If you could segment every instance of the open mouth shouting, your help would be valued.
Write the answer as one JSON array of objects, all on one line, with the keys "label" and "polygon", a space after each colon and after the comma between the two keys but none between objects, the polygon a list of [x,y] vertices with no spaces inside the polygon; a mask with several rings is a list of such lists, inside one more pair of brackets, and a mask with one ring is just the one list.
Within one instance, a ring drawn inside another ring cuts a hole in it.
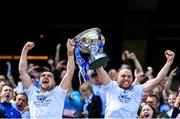
[{"label": "open mouth shouting", "polygon": [[45,85],[49,84],[49,80],[46,78],[45,78],[42,80],[42,84]]},{"label": "open mouth shouting", "polygon": [[145,114],[144,112],[144,117],[146,117],[146,118],[150,116],[148,112],[146,112]]},{"label": "open mouth shouting", "polygon": [[9,96],[11,95],[7,94],[4,96],[8,99],[11,97]]}]

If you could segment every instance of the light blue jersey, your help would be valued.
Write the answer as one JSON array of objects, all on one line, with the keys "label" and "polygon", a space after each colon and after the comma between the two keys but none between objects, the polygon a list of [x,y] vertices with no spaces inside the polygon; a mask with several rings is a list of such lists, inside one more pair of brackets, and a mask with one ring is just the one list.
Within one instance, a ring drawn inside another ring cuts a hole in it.
[{"label": "light blue jersey", "polygon": [[137,113],[141,102],[141,100],[144,94],[143,89],[141,85],[135,85],[131,87],[127,90],[125,90],[119,87],[118,83],[115,81],[110,81],[110,83],[109,84],[105,86],[106,92],[106,102],[107,104],[106,109],[105,118],[136,118],[138,117]]},{"label": "light blue jersey", "polygon": [[28,95],[30,111],[30,117],[34,119],[37,118],[62,118],[62,116],[64,105],[65,98],[68,90],[65,90],[60,87],[61,86],[56,86],[53,90],[45,92],[46,93],[41,93],[39,89],[33,85],[32,84],[26,92],[27,96]]}]

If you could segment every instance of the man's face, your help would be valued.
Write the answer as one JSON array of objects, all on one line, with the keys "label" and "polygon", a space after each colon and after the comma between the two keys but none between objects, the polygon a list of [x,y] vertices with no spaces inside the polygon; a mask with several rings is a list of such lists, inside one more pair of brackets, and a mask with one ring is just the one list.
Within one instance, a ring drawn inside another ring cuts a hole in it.
[{"label": "man's face", "polygon": [[174,94],[170,94],[168,98],[168,104],[169,102],[170,106],[173,106],[176,100],[176,97],[178,97]]},{"label": "man's face", "polygon": [[131,70],[127,69],[121,69],[119,72],[117,79],[117,83],[118,82],[120,87],[126,89],[130,88],[133,82],[133,76]]},{"label": "man's face", "polygon": [[50,91],[55,85],[54,74],[50,72],[46,71],[42,73],[40,77],[41,89],[45,91]]},{"label": "man's face", "polygon": [[149,97],[151,96],[147,97],[146,102],[147,103],[156,109],[158,109],[160,102],[154,97]]},{"label": "man's face", "polygon": [[9,103],[13,95],[13,91],[12,87],[6,85],[2,87],[2,90],[0,94],[1,102],[4,102]]},{"label": "man's face", "polygon": [[144,118],[152,118],[153,114],[153,109],[147,104],[145,104],[142,108],[142,109],[140,113],[141,117]]},{"label": "man's face", "polygon": [[80,88],[79,90],[81,95],[85,97],[87,97],[89,94],[89,90],[88,89],[84,89]]},{"label": "man's face", "polygon": [[27,98],[26,96],[22,94],[18,94],[16,97],[16,102],[18,109],[22,111],[24,108],[24,107],[28,105]]}]

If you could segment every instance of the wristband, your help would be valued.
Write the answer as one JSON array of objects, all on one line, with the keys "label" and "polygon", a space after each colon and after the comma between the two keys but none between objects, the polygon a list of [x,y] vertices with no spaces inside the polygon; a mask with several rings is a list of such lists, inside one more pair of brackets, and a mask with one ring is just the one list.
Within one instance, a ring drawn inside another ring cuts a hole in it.
[{"label": "wristband", "polygon": [[73,56],[74,55],[74,51],[68,51],[67,54],[69,56]]}]

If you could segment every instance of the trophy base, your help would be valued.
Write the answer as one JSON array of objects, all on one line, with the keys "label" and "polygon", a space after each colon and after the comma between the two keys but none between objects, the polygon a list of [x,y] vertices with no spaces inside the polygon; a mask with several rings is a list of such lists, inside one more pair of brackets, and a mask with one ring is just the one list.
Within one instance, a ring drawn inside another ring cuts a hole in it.
[{"label": "trophy base", "polygon": [[100,54],[93,57],[93,59],[96,59],[92,61],[92,58],[90,61],[89,69],[93,70],[98,68],[102,66],[106,66],[106,65],[109,60],[109,58],[104,54]]}]

